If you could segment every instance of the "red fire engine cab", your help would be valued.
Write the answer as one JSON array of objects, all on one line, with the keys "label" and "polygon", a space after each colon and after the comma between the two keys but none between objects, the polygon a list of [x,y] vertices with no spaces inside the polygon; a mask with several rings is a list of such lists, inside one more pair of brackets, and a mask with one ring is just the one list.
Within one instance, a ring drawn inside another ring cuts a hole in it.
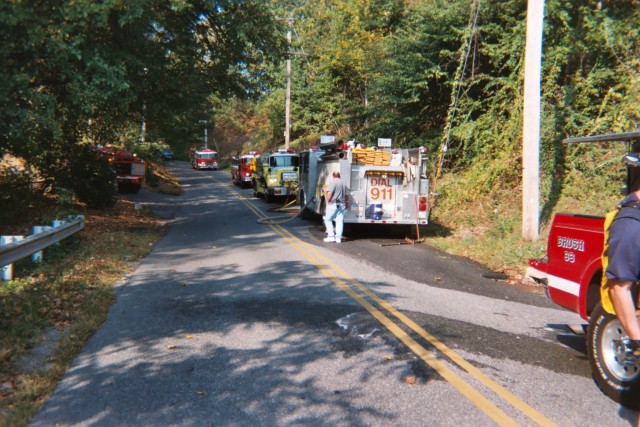
[{"label": "red fire engine cab", "polygon": [[[605,311],[602,306],[600,288],[603,271],[601,258],[604,245],[604,217],[562,213],[558,213],[554,217],[550,231],[547,246],[546,258],[529,260],[527,274],[529,278],[544,285],[548,297],[556,304],[577,313],[584,319],[589,321],[587,332],[587,352],[594,380],[603,392],[617,402],[632,409],[640,410],[640,359],[634,357],[626,344],[629,339],[616,316]],[[638,152],[640,148],[640,132],[628,132],[630,133],[602,135],[565,139],[565,143],[607,142],[616,141],[629,142],[629,151]],[[640,167],[627,167],[626,194],[635,191],[640,187]],[[638,283],[633,294],[638,307]]]},{"label": "red fire engine cab", "polygon": [[192,149],[190,154],[190,158],[191,164],[194,169],[200,170],[205,169],[218,170],[218,165],[217,152],[213,150],[206,148],[201,148],[199,149]]},{"label": "red fire engine cab", "polygon": [[256,160],[260,155],[260,151],[249,151],[232,158],[233,163],[230,169],[231,179],[235,185],[243,187],[250,187],[252,184],[252,176],[256,169]]}]

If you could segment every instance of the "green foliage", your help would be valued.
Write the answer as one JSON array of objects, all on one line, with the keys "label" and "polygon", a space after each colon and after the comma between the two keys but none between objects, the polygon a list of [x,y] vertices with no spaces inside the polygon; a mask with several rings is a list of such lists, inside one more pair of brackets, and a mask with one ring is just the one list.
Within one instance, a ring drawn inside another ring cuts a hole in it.
[{"label": "green foliage", "polygon": [[[435,153],[446,140],[445,169],[464,182],[464,193],[451,196],[458,198],[490,197],[506,189],[517,190],[521,180],[522,97],[526,12],[526,2],[518,0],[480,2],[468,0],[451,1],[397,2],[347,0],[339,2],[303,2],[298,5],[296,27],[308,56],[303,59],[294,58],[294,88],[292,97],[295,137],[301,139],[328,131],[355,136],[370,143],[380,136],[392,137],[396,144],[404,146],[427,145]],[[544,218],[548,218],[564,195],[574,200],[589,185],[587,192],[602,191],[609,197],[612,185],[606,183],[620,180],[619,149],[602,158],[605,166],[582,162],[579,156],[594,157],[602,151],[596,147],[565,147],[561,141],[568,136],[633,130],[640,121],[640,54],[639,7],[632,1],[567,3],[555,0],[546,3],[543,69],[543,108],[540,161],[543,180]]]},{"label": "green foliage", "polygon": [[[86,142],[104,145],[117,142],[125,131],[144,122],[149,140],[162,140],[172,145],[194,140],[202,131],[198,120],[211,115],[210,95],[254,97],[262,91],[268,76],[265,72],[267,65],[279,60],[284,49],[281,25],[271,14],[264,3],[260,0],[203,2],[184,0],[157,2],[146,0],[92,2],[86,0],[4,2],[0,4],[0,89],[0,152],[8,152],[23,158],[51,183],[76,191],[79,198],[95,206],[109,204],[104,195],[110,182],[98,181],[106,172],[104,166],[80,156],[90,171],[84,171],[70,158]],[[87,184],[68,185],[61,170],[66,167],[66,174],[80,174],[66,178],[73,183],[88,179]],[[97,184],[93,192],[101,196],[90,195],[89,184]]]},{"label": "green foliage", "polygon": [[74,154],[70,156],[66,154],[59,154],[66,157],[52,158],[46,167],[41,168],[55,182],[54,186],[59,194],[61,189],[67,189],[73,191],[80,201],[91,207],[103,207],[112,206],[116,201],[115,172],[110,164],[103,158],[98,156],[93,148],[87,145],[81,145],[76,147]]},{"label": "green foliage", "polygon": [[468,1],[442,2],[421,2],[405,18],[393,34],[385,38],[382,44],[384,55],[378,67],[377,77],[372,83],[373,90],[367,113],[369,125],[364,134],[371,140],[384,135],[394,139],[398,145],[405,146],[428,145],[435,151],[447,112],[448,101],[454,81],[453,77],[458,66],[457,62],[458,52],[462,45],[467,21]]},{"label": "green foliage", "polygon": [[3,206],[0,210],[0,223],[4,224],[8,224],[12,222],[17,218],[24,218],[29,217],[29,211],[33,206],[34,196],[31,185],[34,178],[30,171],[16,168],[17,167],[0,166],[0,206]]},{"label": "green foliage", "polygon": [[56,219],[66,220],[74,217],[78,214],[75,208],[75,200],[73,192],[64,188],[60,188],[57,192],[56,203],[56,209],[55,213]]}]

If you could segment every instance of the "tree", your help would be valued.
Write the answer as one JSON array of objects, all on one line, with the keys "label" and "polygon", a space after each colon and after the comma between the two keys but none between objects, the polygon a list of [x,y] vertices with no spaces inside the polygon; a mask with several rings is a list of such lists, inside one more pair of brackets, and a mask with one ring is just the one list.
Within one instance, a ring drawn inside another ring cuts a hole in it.
[{"label": "tree", "polygon": [[[364,1],[360,0],[308,2],[297,11],[295,24],[302,44],[307,55],[299,60],[299,69],[303,74],[294,80],[293,103],[294,126],[316,135],[326,132],[352,134],[365,125],[362,113],[368,104],[370,86],[375,77],[380,56],[379,44],[384,37],[394,31],[403,10],[402,2],[383,0]],[[299,132],[298,137],[304,137],[304,133]]]},{"label": "tree", "polygon": [[0,114],[0,150],[25,158],[54,186],[74,171],[71,158],[76,149],[89,143],[112,143],[127,130],[144,122],[150,139],[174,141],[179,137],[193,136],[199,119],[210,107],[210,94],[222,97],[233,95],[254,96],[263,88],[263,64],[280,60],[284,45],[279,26],[263,3],[257,0],[208,2],[184,0],[161,1],[147,0],[108,0],[98,3],[88,0],[27,0],[0,4],[0,60],[4,64],[0,74],[0,94],[5,103]]}]

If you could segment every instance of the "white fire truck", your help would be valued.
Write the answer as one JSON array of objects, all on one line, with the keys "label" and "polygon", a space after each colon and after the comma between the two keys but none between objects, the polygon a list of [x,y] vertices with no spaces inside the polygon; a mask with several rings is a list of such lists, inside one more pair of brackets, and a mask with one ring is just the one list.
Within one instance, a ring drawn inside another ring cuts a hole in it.
[{"label": "white fire truck", "polygon": [[328,190],[333,171],[339,171],[343,181],[349,189],[344,219],[344,223],[399,224],[423,225],[428,223],[428,202],[429,182],[427,176],[427,148],[393,149],[389,147],[377,149],[368,149],[352,148],[332,142],[300,152],[300,161],[299,182],[297,196],[305,217],[310,213],[324,216],[325,210],[324,192]]}]

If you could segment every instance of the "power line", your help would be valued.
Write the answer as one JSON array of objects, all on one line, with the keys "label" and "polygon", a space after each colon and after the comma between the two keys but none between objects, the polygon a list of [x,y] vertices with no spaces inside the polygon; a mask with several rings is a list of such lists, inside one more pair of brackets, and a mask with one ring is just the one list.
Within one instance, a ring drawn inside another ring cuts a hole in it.
[{"label": "power line", "polygon": [[[467,40],[467,48],[463,59],[461,54],[457,75],[452,91],[453,94],[450,108],[449,108],[446,126],[445,138],[439,151],[436,173],[434,178],[432,194],[433,194],[432,203],[432,207],[434,205],[437,187],[437,182],[442,170],[446,153],[449,147],[451,130],[456,116],[458,102],[462,91],[464,78],[473,43],[472,42],[475,36],[477,27],[477,22],[480,11],[480,0],[474,0],[470,14],[468,26],[470,30],[469,36]],[[465,50],[461,49],[462,53]]]}]

